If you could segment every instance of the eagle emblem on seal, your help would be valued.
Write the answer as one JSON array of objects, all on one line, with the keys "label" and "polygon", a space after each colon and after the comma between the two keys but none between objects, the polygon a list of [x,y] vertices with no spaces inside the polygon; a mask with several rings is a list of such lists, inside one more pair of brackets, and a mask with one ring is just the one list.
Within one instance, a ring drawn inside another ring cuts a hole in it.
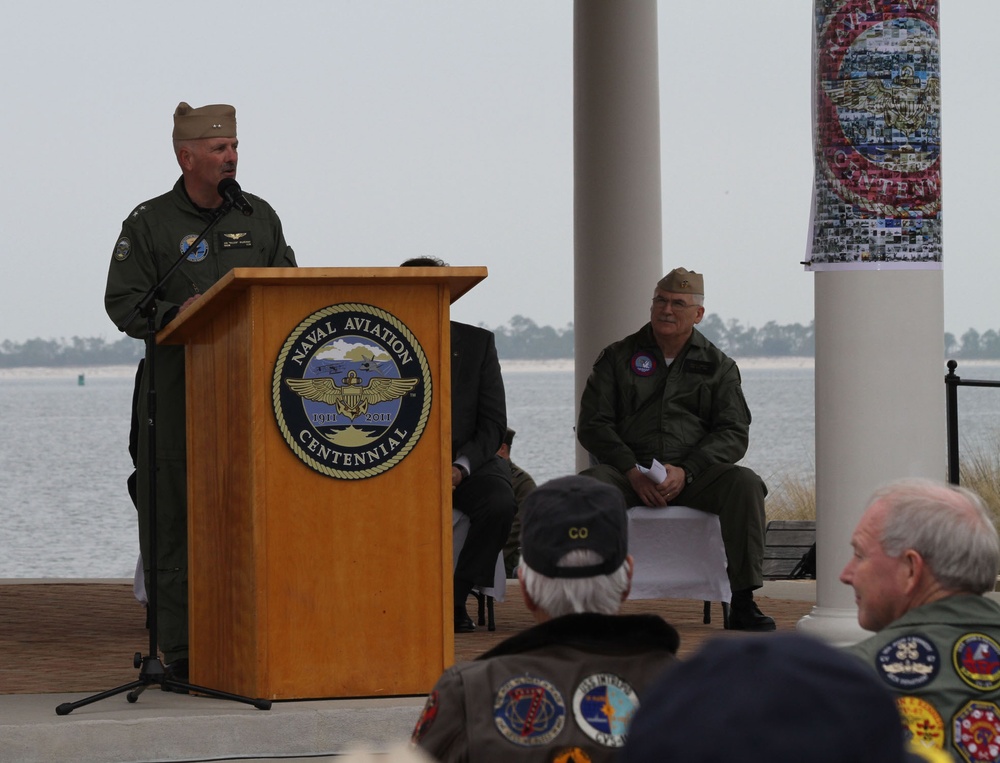
[{"label": "eagle emblem on seal", "polygon": [[353,420],[367,411],[368,406],[399,398],[414,388],[420,381],[415,378],[396,378],[374,377],[366,385],[362,385],[362,380],[355,370],[350,370],[343,380],[343,384],[339,386],[333,378],[286,378],[285,382],[292,391],[306,399],[335,406],[338,413],[346,416]]},{"label": "eagle emblem on seal", "polygon": [[[929,116],[938,112],[940,108],[940,80],[933,76],[928,77],[925,85],[912,66],[904,66],[899,76],[894,77],[888,85],[878,78],[869,77],[848,80],[836,85],[823,85],[831,99],[840,107],[869,113],[883,118],[886,124],[902,133],[908,141],[913,134],[927,124]],[[914,152],[908,142],[898,150],[904,152]]]}]

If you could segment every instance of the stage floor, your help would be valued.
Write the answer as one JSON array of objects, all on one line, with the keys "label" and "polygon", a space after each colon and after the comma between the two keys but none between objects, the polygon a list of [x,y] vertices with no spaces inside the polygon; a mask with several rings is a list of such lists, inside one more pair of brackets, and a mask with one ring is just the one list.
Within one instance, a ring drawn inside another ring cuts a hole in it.
[{"label": "stage floor", "polygon": [[[130,582],[122,581],[6,581],[0,584],[0,694],[32,694],[103,691],[135,679],[139,673],[133,666],[134,652],[148,652],[148,635],[144,627],[144,609],[133,597]],[[714,636],[739,637],[745,634],[723,631],[721,605],[713,604],[711,625],[702,624],[702,603],[689,600],[642,600],[625,602],[624,613],[650,612],[659,614],[678,629],[681,637],[680,656],[692,653],[705,639]],[[455,634],[456,661],[473,659],[504,639],[532,625],[532,618],[523,603],[516,580],[508,584],[506,601],[495,605],[497,630],[491,633],[483,627],[470,634]],[[797,621],[812,610],[814,581],[783,582],[781,593],[791,587],[796,599],[776,598],[758,594],[760,608],[775,619],[780,631],[793,630]],[[475,620],[475,602],[469,598],[469,611]]]}]

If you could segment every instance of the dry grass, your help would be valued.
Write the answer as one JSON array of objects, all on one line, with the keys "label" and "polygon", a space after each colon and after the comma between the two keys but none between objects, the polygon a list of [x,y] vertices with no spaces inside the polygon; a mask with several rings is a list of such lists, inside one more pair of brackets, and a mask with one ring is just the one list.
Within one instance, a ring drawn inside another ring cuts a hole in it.
[{"label": "dry grass", "polygon": [[[976,493],[983,499],[996,525],[1000,528],[1000,435],[991,442],[963,445],[960,464],[960,484]],[[813,475],[806,476],[771,476],[767,481],[770,489],[765,505],[767,520],[815,520],[816,510],[815,479]]]},{"label": "dry grass", "polygon": [[766,516],[767,520],[815,520],[816,512],[815,480],[813,476],[806,477],[785,475],[778,477],[772,477],[768,480],[769,492],[765,505]]},{"label": "dry grass", "polygon": [[977,493],[984,501],[996,525],[1000,526],[1000,437],[994,437],[992,441],[965,446],[960,452],[959,480],[961,485]]}]

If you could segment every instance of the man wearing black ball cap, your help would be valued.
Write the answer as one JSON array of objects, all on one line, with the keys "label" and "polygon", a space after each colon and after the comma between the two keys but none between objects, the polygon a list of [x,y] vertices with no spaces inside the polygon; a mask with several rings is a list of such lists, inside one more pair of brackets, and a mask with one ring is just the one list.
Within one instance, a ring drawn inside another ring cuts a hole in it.
[{"label": "man wearing black ball cap", "polygon": [[518,570],[522,594],[538,625],[504,641],[474,661],[455,665],[442,675],[429,697],[412,740],[441,761],[612,761],[624,742],[630,721],[651,681],[674,660],[679,641],[676,631],[656,615],[617,615],[630,589],[634,561],[628,554],[628,521],[623,497],[618,489],[585,476],[568,476],[547,482],[528,495],[522,505],[521,561]]}]

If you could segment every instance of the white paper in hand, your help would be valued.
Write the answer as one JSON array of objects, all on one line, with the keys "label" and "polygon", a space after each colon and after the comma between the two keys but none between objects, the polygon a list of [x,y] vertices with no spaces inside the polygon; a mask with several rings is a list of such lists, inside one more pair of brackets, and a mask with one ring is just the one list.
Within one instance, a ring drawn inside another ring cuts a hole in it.
[{"label": "white paper in hand", "polygon": [[661,484],[667,477],[667,473],[665,467],[654,458],[651,465],[648,469],[639,464],[635,464],[642,474],[655,484]]}]

